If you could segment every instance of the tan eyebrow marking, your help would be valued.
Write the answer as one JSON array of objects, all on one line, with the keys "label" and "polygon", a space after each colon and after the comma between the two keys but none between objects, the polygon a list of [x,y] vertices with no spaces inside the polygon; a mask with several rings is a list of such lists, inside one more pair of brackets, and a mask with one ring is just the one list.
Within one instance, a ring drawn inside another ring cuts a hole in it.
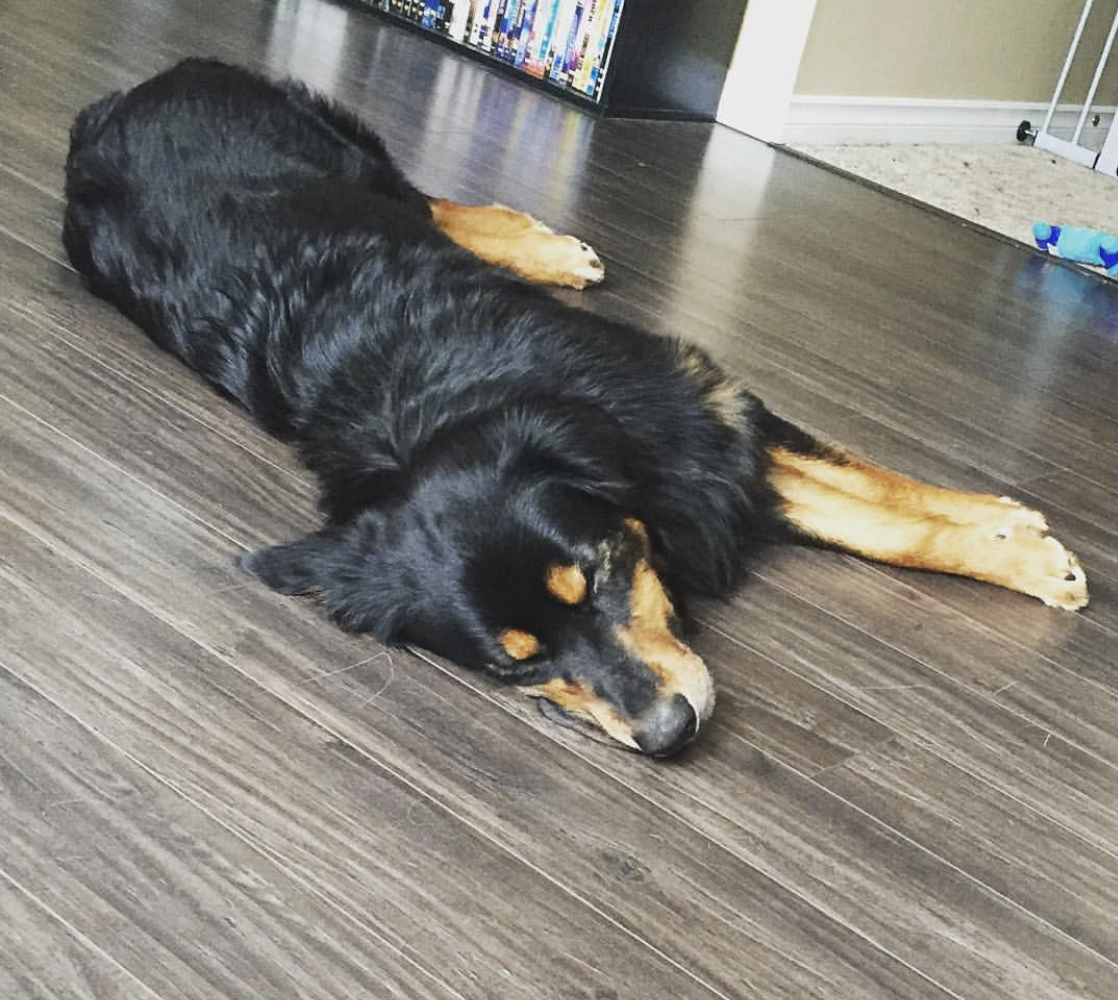
[{"label": "tan eyebrow marking", "polygon": [[631,517],[623,519],[622,523],[631,531],[638,536],[641,541],[646,544],[648,543],[648,533],[646,527],[640,520]]},{"label": "tan eyebrow marking", "polygon": [[689,701],[702,722],[710,715],[714,704],[713,686],[709,673],[701,659],[671,632],[673,609],[671,600],[655,572],[646,559],[640,559],[634,569],[630,593],[630,621],[616,629],[616,634],[622,646],[637,657],[658,679],[661,695],[682,694]]},{"label": "tan eyebrow marking", "polygon": [[523,660],[535,655],[540,651],[540,641],[530,633],[515,629],[505,629],[498,635],[498,641],[507,654],[514,659]]},{"label": "tan eyebrow marking", "polygon": [[630,593],[631,624],[665,633],[669,633],[669,622],[674,610],[670,599],[656,573],[645,559],[640,559],[634,569]]},{"label": "tan eyebrow marking", "polygon": [[587,581],[581,569],[576,565],[565,565],[555,564],[550,567],[547,573],[546,582],[548,591],[559,600],[568,605],[577,605],[585,599],[587,590]]}]

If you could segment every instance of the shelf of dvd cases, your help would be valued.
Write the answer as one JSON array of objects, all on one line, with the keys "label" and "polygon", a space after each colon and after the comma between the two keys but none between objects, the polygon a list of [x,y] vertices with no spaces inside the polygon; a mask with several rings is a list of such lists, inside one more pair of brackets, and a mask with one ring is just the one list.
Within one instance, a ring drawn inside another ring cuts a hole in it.
[{"label": "shelf of dvd cases", "polygon": [[747,0],[345,0],[375,10],[517,77],[536,83],[557,94],[606,115],[710,121],[714,118],[725,77],[740,32]]},{"label": "shelf of dvd cases", "polygon": [[597,103],[601,96],[610,54],[625,0],[364,0],[369,6],[427,30],[580,99]]}]

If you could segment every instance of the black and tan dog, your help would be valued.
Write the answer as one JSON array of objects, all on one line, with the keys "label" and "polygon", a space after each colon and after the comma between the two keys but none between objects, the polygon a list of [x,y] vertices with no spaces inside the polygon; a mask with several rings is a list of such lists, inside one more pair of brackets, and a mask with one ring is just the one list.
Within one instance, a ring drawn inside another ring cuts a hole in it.
[{"label": "black and tan dog", "polygon": [[708,670],[681,638],[681,602],[691,595],[726,595],[740,579],[751,547],[772,538],[823,544],[894,564],[966,575],[1034,595],[1051,605],[1075,610],[1087,602],[1086,580],[1075,558],[1048,534],[1043,516],[1010,500],[927,487],[819,442],[772,414],[697,348],[563,305],[533,283],[582,286],[602,278],[601,266],[589,247],[502,206],[471,207],[428,198],[406,182],[375,135],[350,115],[293,83],[277,84],[217,62],[190,60],[125,94],[112,94],[77,117],[67,169],[66,249],[89,286],[295,448],[320,481],[326,524],[312,535],[244,558],[245,570],[283,593],[317,593],[343,628],[370,632],[383,642],[417,644],[528,690],[554,719],[652,754],[669,754],[690,740],[714,706]]}]

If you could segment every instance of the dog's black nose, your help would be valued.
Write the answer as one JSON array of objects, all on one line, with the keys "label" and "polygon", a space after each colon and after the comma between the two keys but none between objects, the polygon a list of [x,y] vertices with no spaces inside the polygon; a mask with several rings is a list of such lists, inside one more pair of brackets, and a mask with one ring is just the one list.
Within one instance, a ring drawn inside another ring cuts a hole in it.
[{"label": "dog's black nose", "polygon": [[696,714],[690,703],[681,695],[677,694],[658,705],[645,717],[639,730],[634,733],[634,739],[642,751],[653,756],[667,756],[676,752],[692,740],[698,728]]}]

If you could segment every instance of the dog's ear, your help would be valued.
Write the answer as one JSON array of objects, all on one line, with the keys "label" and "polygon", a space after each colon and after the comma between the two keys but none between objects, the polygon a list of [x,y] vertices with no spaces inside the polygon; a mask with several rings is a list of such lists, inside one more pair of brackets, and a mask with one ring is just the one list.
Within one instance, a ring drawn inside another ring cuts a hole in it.
[{"label": "dog's ear", "polygon": [[374,524],[351,522],[344,526],[326,529],[284,545],[265,548],[239,558],[243,570],[276,591],[291,595],[319,593],[331,616],[346,630],[371,633],[384,644],[396,642],[412,601],[389,554],[378,550],[378,532]]}]

